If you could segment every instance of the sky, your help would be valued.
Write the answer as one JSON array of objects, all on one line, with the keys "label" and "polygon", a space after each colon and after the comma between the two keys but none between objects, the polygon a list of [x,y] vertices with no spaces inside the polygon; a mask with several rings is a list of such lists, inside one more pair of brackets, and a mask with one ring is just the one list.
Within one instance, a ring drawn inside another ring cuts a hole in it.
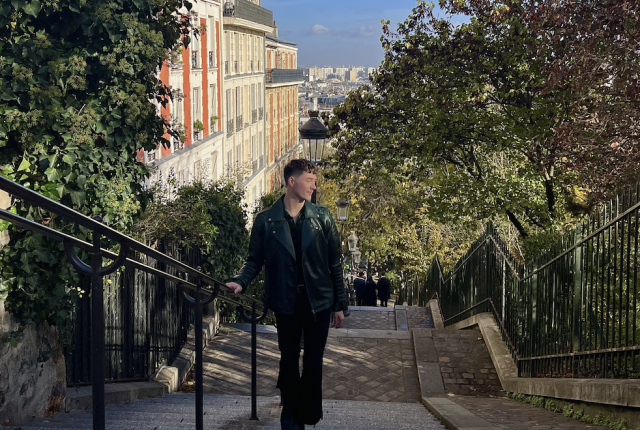
[{"label": "sky", "polygon": [[398,24],[406,19],[416,5],[416,0],[262,0],[261,6],[272,11],[279,30],[279,38],[298,44],[298,67],[353,65],[371,67],[379,66],[383,58],[383,52],[380,41],[382,30],[381,20],[386,19],[391,20],[391,29],[396,30]]}]

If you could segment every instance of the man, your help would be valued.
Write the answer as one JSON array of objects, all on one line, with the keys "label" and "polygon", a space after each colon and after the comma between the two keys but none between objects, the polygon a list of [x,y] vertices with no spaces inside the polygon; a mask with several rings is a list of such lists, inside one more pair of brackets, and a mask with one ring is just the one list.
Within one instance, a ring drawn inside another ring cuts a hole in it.
[{"label": "man", "polygon": [[364,272],[360,271],[354,281],[354,287],[356,294],[357,306],[364,306],[365,281],[364,276]]},{"label": "man", "polygon": [[385,272],[381,272],[381,275],[378,281],[378,298],[380,301],[380,307],[387,307],[390,296],[391,285],[389,279],[385,277]]},{"label": "man", "polygon": [[[340,237],[334,221],[327,208],[310,202],[316,186],[316,167],[311,161],[296,159],[286,165],[284,171],[286,194],[270,208],[259,213],[254,222],[251,233],[248,258],[239,273],[227,285],[237,294],[244,290],[265,265],[265,303],[276,315],[279,348],[281,353],[278,387],[281,391],[282,404],[281,429],[292,430],[304,429],[305,424],[314,425],[322,419],[322,361],[330,325],[331,313],[335,311],[333,325],[337,328],[341,326],[343,319],[344,289],[340,258]],[[300,341],[304,332],[304,350],[302,376],[299,371]]]}]

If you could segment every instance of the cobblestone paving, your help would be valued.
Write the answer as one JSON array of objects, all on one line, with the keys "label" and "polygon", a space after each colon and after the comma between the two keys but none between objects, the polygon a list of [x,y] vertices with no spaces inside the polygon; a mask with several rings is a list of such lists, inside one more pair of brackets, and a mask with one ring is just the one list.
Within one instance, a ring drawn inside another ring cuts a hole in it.
[{"label": "cobblestone paving", "polygon": [[501,429],[512,430],[528,430],[532,429],[559,430],[574,430],[590,428],[604,428],[600,426],[590,425],[565,417],[561,414],[550,411],[504,397],[498,398],[456,396],[449,398],[463,407]]},{"label": "cobblestone paving", "polygon": [[481,396],[500,396],[504,395],[500,382],[479,328],[466,330],[453,331],[443,330],[434,330],[433,334],[441,371],[446,392],[458,395]]},{"label": "cobblestone paving", "polygon": [[409,329],[416,328],[435,328],[432,315],[430,308],[426,308],[418,307],[411,306],[406,308],[407,315],[408,321]]},{"label": "cobblestone paving", "polygon": [[[392,339],[338,338],[330,337],[325,354],[323,387],[325,399],[413,403],[420,401],[420,390],[412,341]],[[250,333],[223,328],[220,335],[208,346],[204,353],[204,388],[206,394],[250,395],[250,377],[251,373],[250,350]],[[276,387],[279,353],[277,345],[277,336],[260,334],[258,338],[258,396],[275,396],[280,394]],[[182,388],[187,390],[193,381],[188,381]]]},{"label": "cobblestone paving", "polygon": [[341,328],[348,329],[360,329],[383,330],[396,330],[395,313],[393,312],[377,311],[353,311],[352,309],[350,316],[345,319]]}]

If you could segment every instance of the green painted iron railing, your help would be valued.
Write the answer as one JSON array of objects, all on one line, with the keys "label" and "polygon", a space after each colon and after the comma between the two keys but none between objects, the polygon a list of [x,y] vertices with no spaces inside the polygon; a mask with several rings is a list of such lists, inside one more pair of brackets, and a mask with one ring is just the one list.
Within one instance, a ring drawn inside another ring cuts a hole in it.
[{"label": "green painted iron railing", "polygon": [[427,288],[438,293],[446,325],[450,325],[481,312],[493,312],[512,353],[521,376],[550,377],[640,378],[640,313],[638,299],[638,250],[640,206],[639,199],[640,187],[636,187],[600,208],[573,232],[562,237],[546,252],[520,267],[491,225],[446,277],[435,263],[427,276]]}]

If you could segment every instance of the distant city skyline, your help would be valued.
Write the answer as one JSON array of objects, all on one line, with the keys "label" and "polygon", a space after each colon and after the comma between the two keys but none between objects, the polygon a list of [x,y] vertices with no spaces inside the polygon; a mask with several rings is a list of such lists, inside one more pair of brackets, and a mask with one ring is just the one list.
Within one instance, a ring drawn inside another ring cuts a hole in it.
[{"label": "distant city skyline", "polygon": [[308,0],[262,0],[262,6],[273,11],[279,30],[279,38],[299,44],[298,65],[302,67],[340,67],[346,64],[357,64],[361,67],[379,67],[384,54],[380,41],[382,34],[381,20],[386,19],[391,20],[391,29],[396,31],[398,23],[404,22],[417,4],[415,0],[344,0],[326,0],[319,2]]}]

